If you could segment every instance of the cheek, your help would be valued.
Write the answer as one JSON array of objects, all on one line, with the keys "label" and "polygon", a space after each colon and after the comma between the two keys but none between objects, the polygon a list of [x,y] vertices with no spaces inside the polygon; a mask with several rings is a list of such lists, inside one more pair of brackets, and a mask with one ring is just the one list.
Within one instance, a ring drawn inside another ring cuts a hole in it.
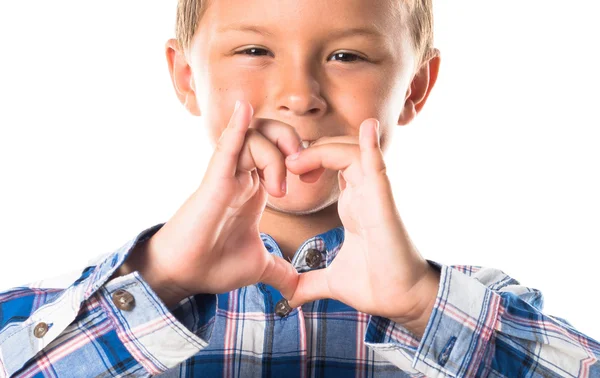
[{"label": "cheek", "polygon": [[386,151],[393,137],[400,114],[404,106],[404,94],[406,88],[402,81],[396,76],[398,72],[388,72],[384,75],[380,72],[373,72],[373,74],[355,77],[351,80],[346,79],[331,88],[331,100],[340,115],[348,127],[344,134],[359,135],[360,124],[367,118],[377,118],[380,123],[380,141],[382,152]]},{"label": "cheek", "polygon": [[338,83],[330,88],[329,99],[338,114],[345,119],[345,123],[351,128],[353,135],[358,135],[360,125],[365,119],[372,118],[378,119],[382,125],[389,123],[394,104],[391,96],[393,89],[385,79],[379,77],[379,75],[372,75],[367,77],[344,79],[342,83]]},{"label": "cheek", "polygon": [[255,107],[260,104],[260,99],[263,98],[264,85],[261,85],[262,81],[255,75],[252,75],[238,69],[227,69],[226,64],[220,67],[216,65],[217,67],[211,70],[203,78],[205,84],[201,104],[201,108],[205,124],[209,128],[212,141],[216,143],[223,131],[227,126],[233,113],[235,104],[237,100],[242,100],[250,102]]}]

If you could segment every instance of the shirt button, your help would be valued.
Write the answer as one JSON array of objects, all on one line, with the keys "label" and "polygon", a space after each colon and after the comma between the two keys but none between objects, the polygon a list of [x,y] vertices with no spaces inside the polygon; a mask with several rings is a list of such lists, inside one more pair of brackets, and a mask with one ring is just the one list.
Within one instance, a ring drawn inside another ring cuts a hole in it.
[{"label": "shirt button", "polygon": [[41,338],[47,333],[48,329],[48,325],[44,322],[39,322],[34,329],[34,336],[38,338]]},{"label": "shirt button", "polygon": [[288,303],[288,301],[284,298],[277,302],[277,303],[275,307],[275,311],[278,316],[283,317],[287,316],[291,311],[292,310]]},{"label": "shirt button", "polygon": [[322,258],[322,255],[320,251],[316,249],[309,249],[305,257],[306,264],[311,268],[316,268],[320,266]]},{"label": "shirt button", "polygon": [[119,309],[127,311],[131,311],[135,306],[135,300],[132,294],[127,291],[122,289],[117,289],[112,295],[112,301]]}]

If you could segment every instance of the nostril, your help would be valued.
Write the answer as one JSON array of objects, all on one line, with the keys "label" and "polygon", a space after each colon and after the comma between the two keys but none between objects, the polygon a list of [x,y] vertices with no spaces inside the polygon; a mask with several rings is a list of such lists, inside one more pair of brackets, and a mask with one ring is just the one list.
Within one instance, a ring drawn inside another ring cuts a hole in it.
[{"label": "nostril", "polygon": [[309,110],[309,113],[312,114],[316,114],[320,112],[320,109],[317,108],[313,108]]}]

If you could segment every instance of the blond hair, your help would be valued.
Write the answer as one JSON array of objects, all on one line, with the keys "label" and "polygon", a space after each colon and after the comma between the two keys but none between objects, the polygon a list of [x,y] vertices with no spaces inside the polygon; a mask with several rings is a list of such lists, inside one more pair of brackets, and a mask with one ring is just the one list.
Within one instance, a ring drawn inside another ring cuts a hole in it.
[{"label": "blond hair", "polygon": [[[432,0],[395,0],[401,1],[408,11],[410,22],[409,29],[413,38],[413,47],[418,58],[419,65],[429,59],[433,48],[433,7]],[[207,0],[178,0],[176,20],[176,37],[180,47],[187,50],[198,27],[199,22],[206,7]]]}]

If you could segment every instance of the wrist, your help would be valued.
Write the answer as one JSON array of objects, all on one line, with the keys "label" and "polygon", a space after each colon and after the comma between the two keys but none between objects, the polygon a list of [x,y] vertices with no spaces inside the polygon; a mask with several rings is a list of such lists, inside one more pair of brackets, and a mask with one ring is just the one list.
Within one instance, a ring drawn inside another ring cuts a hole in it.
[{"label": "wrist", "polygon": [[125,261],[113,274],[109,280],[118,277],[126,275],[136,271],[141,275],[144,280],[162,301],[168,309],[172,309],[182,300],[191,294],[183,291],[170,283],[170,280],[160,274],[160,270],[154,268],[151,250],[151,239],[137,244],[134,249],[129,252],[129,255]]},{"label": "wrist", "polygon": [[399,324],[400,324],[421,339],[424,333],[432,313],[438,293],[440,281],[440,274],[439,270],[429,265],[429,268],[418,285],[417,294],[417,303],[414,308],[415,309],[409,316],[399,317],[392,317],[389,319]]}]

